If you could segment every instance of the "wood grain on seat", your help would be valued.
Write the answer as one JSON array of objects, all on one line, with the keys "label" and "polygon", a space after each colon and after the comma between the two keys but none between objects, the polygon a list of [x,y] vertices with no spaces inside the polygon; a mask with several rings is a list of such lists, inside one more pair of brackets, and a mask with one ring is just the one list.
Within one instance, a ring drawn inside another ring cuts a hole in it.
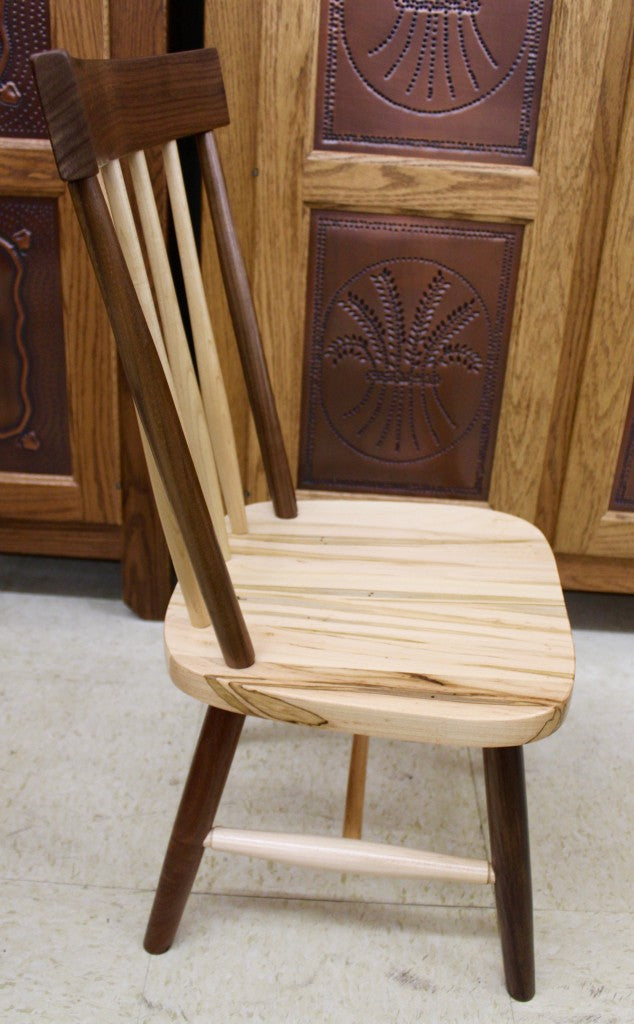
[{"label": "wood grain on seat", "polygon": [[173,599],[165,623],[171,676],[182,689],[206,703],[247,713],[335,729],[435,742],[499,746],[521,744],[550,734],[562,721],[571,690],[574,662],[569,627],[553,556],[540,531],[526,522],[493,510],[436,503],[333,499],[300,499],[297,520],[279,520],[268,503],[248,507],[249,534],[231,537],[230,573],[257,655],[252,667],[228,671],[212,630],[193,630],[178,592]]}]

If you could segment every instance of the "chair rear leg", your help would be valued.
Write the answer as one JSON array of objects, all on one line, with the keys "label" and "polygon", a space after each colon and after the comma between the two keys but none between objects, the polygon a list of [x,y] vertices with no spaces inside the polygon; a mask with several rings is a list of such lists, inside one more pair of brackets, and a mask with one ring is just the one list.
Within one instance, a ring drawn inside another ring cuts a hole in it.
[{"label": "chair rear leg", "polygon": [[172,944],[204,852],[203,841],[211,828],[222,794],[244,722],[244,715],[209,707],[206,713],[168,845],[145,936],[144,947],[148,953],[157,954],[165,952]]},{"label": "chair rear leg", "polygon": [[523,747],[483,749],[490,840],[492,862],[495,873],[495,894],[507,989],[513,998],[523,1001],[531,1000],[535,991],[532,896],[527,809],[524,772]]}]

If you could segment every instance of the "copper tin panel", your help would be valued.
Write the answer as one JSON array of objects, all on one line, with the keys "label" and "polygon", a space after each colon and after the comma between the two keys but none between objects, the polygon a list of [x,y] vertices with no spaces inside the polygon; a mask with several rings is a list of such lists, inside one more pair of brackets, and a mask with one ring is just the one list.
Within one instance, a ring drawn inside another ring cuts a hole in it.
[{"label": "copper tin panel", "polygon": [[47,199],[24,200],[1,198],[0,203],[0,471],[30,473],[70,474],[71,468],[60,279],[58,257],[59,246],[56,201]]},{"label": "copper tin panel", "polygon": [[529,164],[532,160],[552,0],[329,0],[322,0],[315,144],[317,148],[408,153],[415,152],[497,162]]},{"label": "copper tin panel", "polygon": [[616,478],[610,506],[612,510],[634,512],[634,389],[633,387],[628,413],[625,430],[617,467]]},{"label": "copper tin panel", "polygon": [[522,227],[478,223],[318,211],[312,213],[311,248],[299,480],[300,486],[479,499],[487,498],[521,243]]},{"label": "copper tin panel", "polygon": [[48,138],[28,57],[33,53],[50,48],[50,33],[47,0],[0,0],[0,136],[15,137]]}]

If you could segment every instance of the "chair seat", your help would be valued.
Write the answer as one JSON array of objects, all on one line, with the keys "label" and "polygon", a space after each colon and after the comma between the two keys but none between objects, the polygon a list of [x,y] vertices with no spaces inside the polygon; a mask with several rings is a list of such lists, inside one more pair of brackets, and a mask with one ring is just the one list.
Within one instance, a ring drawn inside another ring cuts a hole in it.
[{"label": "chair seat", "polygon": [[358,733],[456,745],[517,746],[551,734],[562,722],[572,687],[574,659],[570,630],[553,554],[540,531],[527,522],[491,509],[450,504],[300,496],[298,518],[289,521],[277,518],[268,502],[247,507],[249,534],[231,537],[230,573],[255,647],[256,661],[250,668],[235,670],[226,667],[212,629],[191,627],[180,591],[176,589],[166,617],[165,634],[170,675],[179,688],[208,704],[257,716]]}]

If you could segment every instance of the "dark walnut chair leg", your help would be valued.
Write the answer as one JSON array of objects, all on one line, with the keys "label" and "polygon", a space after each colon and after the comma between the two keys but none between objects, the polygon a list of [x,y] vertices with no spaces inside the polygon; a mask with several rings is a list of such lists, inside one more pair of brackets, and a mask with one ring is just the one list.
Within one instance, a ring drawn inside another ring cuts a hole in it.
[{"label": "dark walnut chair leg", "polygon": [[495,892],[507,990],[512,997],[521,1001],[531,1000],[535,992],[532,897],[528,825],[523,753],[522,747],[487,749],[483,750],[492,865],[495,872]]},{"label": "dark walnut chair leg", "polygon": [[144,947],[148,953],[160,954],[168,950],[172,944],[204,852],[203,842],[212,825],[223,791],[244,722],[244,716],[211,707],[206,713],[170,838],[145,936]]}]

